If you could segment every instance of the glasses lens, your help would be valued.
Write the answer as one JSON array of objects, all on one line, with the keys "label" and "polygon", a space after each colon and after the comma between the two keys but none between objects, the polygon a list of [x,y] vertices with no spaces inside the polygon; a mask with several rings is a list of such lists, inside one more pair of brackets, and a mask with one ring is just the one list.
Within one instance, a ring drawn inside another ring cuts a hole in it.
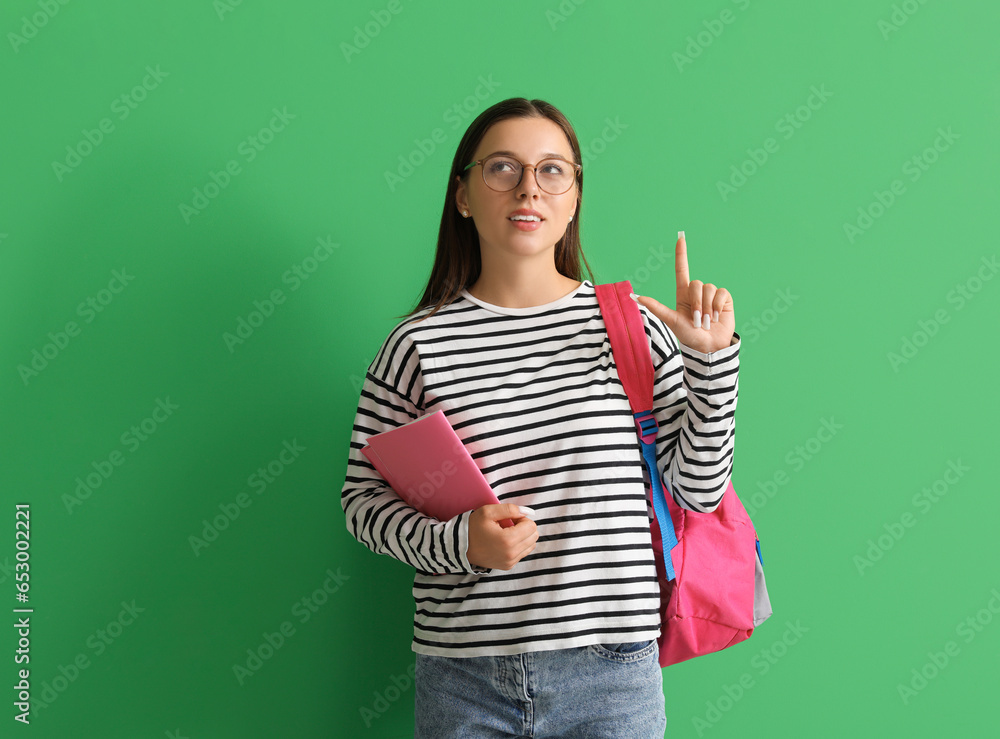
[{"label": "glasses lens", "polygon": [[[522,168],[521,163],[511,157],[499,155],[488,159],[483,164],[484,178],[488,186],[497,191],[509,191],[516,187],[521,178]],[[562,194],[571,188],[575,175],[575,168],[567,162],[557,159],[549,159],[538,163],[536,170],[536,181],[541,189],[551,194]]]},{"label": "glasses lens", "polygon": [[560,194],[568,190],[572,185],[576,169],[567,162],[556,159],[550,159],[539,163],[536,170],[536,178],[540,187],[551,194]]},{"label": "glasses lens", "polygon": [[519,162],[511,158],[503,156],[497,156],[486,160],[483,164],[484,179],[490,188],[500,191],[507,191],[513,189],[517,184],[520,178],[522,168]]}]

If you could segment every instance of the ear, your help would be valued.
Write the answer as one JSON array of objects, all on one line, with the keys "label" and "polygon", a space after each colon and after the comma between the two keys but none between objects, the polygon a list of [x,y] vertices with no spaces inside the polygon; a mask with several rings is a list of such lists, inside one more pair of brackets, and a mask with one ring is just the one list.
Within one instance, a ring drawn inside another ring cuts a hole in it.
[{"label": "ear", "polygon": [[455,176],[458,180],[458,184],[455,197],[457,207],[460,217],[463,210],[470,210],[468,203],[465,183],[460,176]]}]

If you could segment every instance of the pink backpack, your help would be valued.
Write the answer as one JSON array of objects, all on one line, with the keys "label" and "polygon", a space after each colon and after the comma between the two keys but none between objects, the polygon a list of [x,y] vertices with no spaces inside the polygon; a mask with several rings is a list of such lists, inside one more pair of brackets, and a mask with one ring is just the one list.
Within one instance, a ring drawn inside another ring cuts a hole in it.
[{"label": "pink backpack", "polygon": [[661,593],[661,635],[658,640],[660,666],[663,667],[726,648],[749,638],[755,628],[772,614],[763,573],[763,564],[756,530],[730,482],[718,507],[711,513],[692,512],[677,505],[670,496],[664,496],[655,456],[655,443],[658,425],[652,414],[654,373],[649,344],[639,307],[629,296],[632,290],[629,280],[595,286],[611,344],[614,361],[634,415],[643,455],[651,481],[651,496],[655,518],[651,523],[651,535]]}]

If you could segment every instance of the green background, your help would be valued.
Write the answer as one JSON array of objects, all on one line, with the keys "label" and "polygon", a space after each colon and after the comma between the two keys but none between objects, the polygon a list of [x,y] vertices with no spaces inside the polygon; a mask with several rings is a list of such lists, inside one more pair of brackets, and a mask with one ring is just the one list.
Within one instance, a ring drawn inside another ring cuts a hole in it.
[{"label": "green background", "polygon": [[[995,8],[972,2],[556,2],[285,2],[17,2],[0,11],[2,189],[0,193],[0,402],[3,469],[0,599],[14,608],[14,503],[31,505],[31,697],[53,699],[13,729],[14,638],[3,643],[4,735],[115,737],[412,736],[412,569],[367,550],[347,532],[339,498],[361,378],[389,330],[422,294],[432,262],[450,161],[465,128],[481,110],[506,97],[542,98],[566,113],[587,153],[581,236],[598,283],[631,278],[637,291],[674,305],[673,247],[676,230],[686,230],[692,276],[730,289],[743,342],[734,483],[757,525],[775,615],[742,645],[664,670],[669,736],[883,737],[989,733],[1000,646],[996,459],[997,278],[998,59]],[[224,339],[277,289],[285,299],[239,344]],[[180,208],[234,160],[239,171],[192,216]],[[234,504],[240,513],[200,549],[190,539]],[[102,466],[111,473],[76,502],[78,482]],[[272,654],[259,648],[284,625],[293,630]],[[89,152],[85,143],[105,118],[112,128]],[[240,680],[250,649],[269,657]],[[897,179],[899,192],[880,213],[878,199]],[[321,590],[306,622],[302,600]],[[273,476],[265,486],[253,475],[270,464]]]}]

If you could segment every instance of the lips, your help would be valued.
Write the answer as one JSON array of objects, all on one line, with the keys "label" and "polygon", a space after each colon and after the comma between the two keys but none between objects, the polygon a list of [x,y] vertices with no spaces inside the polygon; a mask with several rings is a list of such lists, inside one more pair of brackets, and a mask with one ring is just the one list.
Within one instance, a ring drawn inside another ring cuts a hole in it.
[{"label": "lips", "polygon": [[[519,222],[539,222],[545,220],[538,211],[530,209],[518,209],[509,214],[508,220]],[[514,218],[520,216],[523,218]],[[533,220],[532,217],[537,220],[538,221]]]}]

